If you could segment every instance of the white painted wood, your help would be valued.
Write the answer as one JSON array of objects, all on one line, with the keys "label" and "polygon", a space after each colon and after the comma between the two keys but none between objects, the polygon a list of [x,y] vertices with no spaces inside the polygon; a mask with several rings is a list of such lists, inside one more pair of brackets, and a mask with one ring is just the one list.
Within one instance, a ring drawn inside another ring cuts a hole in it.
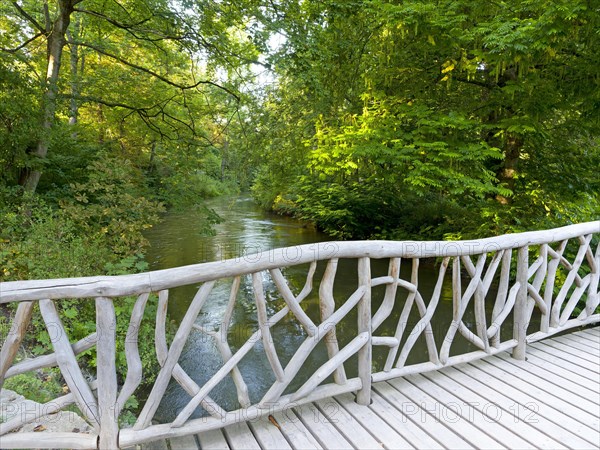
[{"label": "white painted wood", "polygon": [[528,258],[529,246],[519,247],[517,254],[517,281],[520,285],[517,295],[514,308],[513,338],[517,341],[517,346],[513,349],[512,356],[516,359],[525,360],[526,354],[526,343],[527,329],[530,318],[528,315],[528,298],[527,291],[528,279],[527,275],[528,265]]},{"label": "white painted wood", "polygon": [[[331,259],[328,263],[322,279],[319,290],[319,301],[321,320],[321,324],[327,323],[327,333],[325,337],[325,345],[330,359],[336,355],[339,351],[339,347],[334,323],[329,322],[330,316],[334,313],[335,307],[335,302],[333,294],[334,283],[337,270],[338,259]],[[344,384],[347,379],[344,367],[342,366],[336,369],[334,376],[335,383]]]},{"label": "white painted wood", "polygon": [[77,405],[86,419],[96,427],[100,425],[97,401],[85,379],[78,365],[70,342],[68,336],[60,319],[53,301],[45,299],[39,301],[39,305],[42,316],[46,326],[49,331],[50,338],[57,358],[57,362],[63,377],[75,397]]},{"label": "white painted wood", "polygon": [[[391,313],[395,304],[397,290],[401,263],[401,258],[391,258],[389,263],[388,274],[386,282],[387,286],[386,287],[384,298],[381,305],[373,317],[372,324],[373,331],[375,331]],[[375,280],[372,280],[372,287],[376,286]]]},{"label": "white painted wood", "polygon": [[569,356],[567,355],[561,355],[561,351],[557,352],[553,348],[544,346],[545,347],[538,347],[530,346],[536,349],[536,354],[533,355],[532,364],[540,365],[543,363],[551,363],[553,366],[561,368],[569,373],[573,373],[573,379],[582,382],[584,379],[594,384],[598,379],[598,375],[591,371],[581,367],[571,361],[570,361],[560,356]]},{"label": "white painted wood", "polygon": [[371,311],[371,270],[369,258],[360,258],[358,261],[358,282],[359,286],[364,288],[364,293],[362,298],[358,305],[358,340],[361,336],[365,343],[358,347],[358,375],[362,383],[361,389],[356,393],[356,400],[359,405],[370,405],[372,358],[372,349],[371,338],[372,334]]},{"label": "white painted wood", "polygon": [[[393,429],[401,432],[403,437],[415,448],[422,449],[441,449],[445,448],[436,440],[437,437],[432,430],[428,430],[421,428],[403,414],[401,410],[396,408],[396,406],[402,407],[399,404],[395,406],[389,402],[375,390],[372,391],[372,410]],[[386,383],[380,383],[383,385]]]},{"label": "white painted wood", "polygon": [[118,448],[118,434],[119,430],[118,417],[117,394],[116,353],[116,320],[115,311],[112,299],[100,297],[96,299],[96,327],[98,335],[97,349],[98,413],[100,422],[98,448],[102,450],[110,450]]},{"label": "white painted wood", "polygon": [[309,336],[315,335],[314,334],[316,326],[300,306],[290,289],[280,269],[270,269],[271,276],[277,288],[290,310],[301,324]]},{"label": "white painted wood", "polygon": [[199,448],[196,441],[194,435],[185,436],[169,439],[170,450],[193,450]]},{"label": "white painted wood", "polygon": [[416,293],[415,302],[417,304],[421,318],[414,327],[413,331],[406,340],[398,358],[396,365],[397,369],[403,367],[410,352],[422,332],[425,338],[430,362],[436,364],[440,363],[437,349],[431,324],[431,320],[439,302],[442,287],[446,270],[449,263],[449,257],[443,259],[439,269],[438,278],[428,305],[426,308],[422,298],[419,292]]},{"label": "white painted wood", "polygon": [[570,362],[581,368],[581,374],[585,376],[591,375],[593,377],[597,377],[600,372],[600,369],[596,363],[587,361],[587,360],[579,358],[579,356],[573,354],[567,348],[565,352],[564,346],[561,348],[554,344],[549,340],[545,340],[534,344],[538,350],[548,354],[553,355]]},{"label": "white painted wood", "polygon": [[[266,251],[246,257],[137,274],[108,277],[91,277],[54,280],[45,280],[2,282],[0,288],[0,303],[34,300],[41,298],[56,299],[60,298],[113,297],[131,295],[138,295],[145,292],[154,292],[178,286],[198,283],[282,267],[335,258],[358,258],[362,257],[381,258],[399,257],[406,258],[450,257],[462,255],[474,255],[487,252],[520,247],[526,244],[530,246],[567,239],[599,232],[600,221],[596,221],[549,230],[512,234],[472,241],[433,241],[429,242],[407,241],[358,241],[317,243]],[[291,261],[288,256],[292,250],[299,257]]]},{"label": "white painted wood", "polygon": [[[300,406],[294,409],[294,413],[300,420],[304,426],[315,438],[324,449],[349,449],[353,448],[350,442],[335,428],[334,423],[317,408],[316,405],[308,403]],[[268,448],[278,448],[276,447],[265,447]]]},{"label": "white painted wood", "polygon": [[577,348],[590,350],[600,350],[600,338],[588,338],[583,336],[578,333],[577,335],[571,334],[562,335],[558,337],[555,337],[555,340]]},{"label": "white painted wood", "polygon": [[277,423],[274,418],[270,419],[264,417],[257,420],[248,421],[248,424],[255,438],[262,449],[291,449],[291,447],[281,432]]},{"label": "white painted wood", "polygon": [[[504,428],[504,424],[499,423],[495,415],[491,415],[486,409],[487,414],[476,407],[480,405],[477,396],[471,395],[469,391],[463,390],[459,392],[453,392],[445,388],[443,383],[439,384],[435,382],[439,377],[433,379],[422,374],[405,377],[409,382],[432,397],[436,402],[436,408],[439,404],[440,420],[449,419],[446,423],[453,424],[452,416],[460,417],[466,422],[474,426],[481,432],[493,439],[506,448],[531,448],[532,444],[513,432],[509,429]],[[432,373],[440,375],[437,371]],[[473,436],[470,432],[467,436]]]},{"label": "white painted wood", "polygon": [[[37,370],[41,368],[52,367],[57,365],[56,355],[53,353],[48,355],[44,355],[34,358],[28,358],[10,367],[5,376],[7,378],[21,374],[30,371]],[[97,339],[97,334],[95,332],[73,344],[72,343],[73,354],[77,355],[95,346]]]},{"label": "white painted wood", "polygon": [[283,382],[284,378],[284,371],[278,356],[270,331],[270,326],[268,322],[268,317],[266,307],[266,302],[261,273],[252,273],[252,282],[255,300],[258,321],[259,327],[262,331],[262,337],[263,347],[274,374],[277,381]]},{"label": "white painted wood", "polygon": [[[600,386],[597,381],[581,376],[578,372],[578,367],[574,366],[563,360],[558,360],[553,363],[551,359],[541,358],[536,354],[532,354],[530,359],[528,356],[527,362],[532,366],[532,370],[539,368],[544,372],[550,372],[554,375],[559,376],[563,379],[567,379],[580,388],[578,392],[582,390],[591,392],[593,394],[589,397],[592,398],[596,395],[600,394]],[[558,364],[562,362],[562,366]]]},{"label": "white painted wood", "polygon": [[[479,394],[477,385],[472,386],[467,382],[465,386],[447,375],[452,369],[446,370],[426,373],[422,376],[446,391],[455,395],[461,408],[470,421],[478,423],[480,427],[489,428],[490,431],[494,430],[494,435],[501,443],[509,448],[538,448],[551,450],[564,447],[557,441],[550,438],[546,435],[523,421],[515,420],[513,413],[510,409],[515,403],[504,400],[496,402],[494,396],[487,398]],[[516,361],[509,357],[510,361]]]},{"label": "white painted wood", "polygon": [[[168,291],[160,291],[155,328],[155,346],[158,363],[163,367],[168,357],[168,348],[166,340],[166,324],[168,304]],[[191,397],[195,396],[201,389],[190,376],[184,371],[178,363],[174,367],[172,375],[175,379]],[[200,404],[211,416],[221,418],[225,416],[225,411],[207,395],[200,403]],[[195,323],[191,327],[196,328]]]},{"label": "white painted wood", "polygon": [[[579,402],[574,401],[573,396],[559,386],[553,386],[547,382],[532,376],[524,370],[520,368],[509,368],[495,365],[493,360],[481,360],[472,364],[476,365],[481,370],[492,375],[497,378],[505,379],[511,383],[511,385],[533,397],[579,422],[598,432],[598,436],[600,440],[600,415],[594,405],[586,402],[582,398]],[[565,399],[565,395],[572,399],[573,404]]]},{"label": "white painted wood", "polygon": [[[285,382],[275,382],[265,395],[258,405],[261,407],[266,407],[270,404],[277,401],[283,392],[294,378],[312,351],[329,330],[351,311],[362,298],[365,290],[362,285],[355,291],[341,307],[328,317],[327,321],[320,324],[315,335],[306,339],[300,346],[285,368]],[[348,385],[347,381],[341,385]]]},{"label": "white painted wood", "polygon": [[204,432],[197,435],[198,440],[200,444],[200,448],[203,450],[229,450],[230,448],[223,434],[222,429],[217,429]]},{"label": "white painted wood", "polygon": [[[350,357],[355,354],[366,345],[368,345],[369,339],[369,333],[366,331],[361,333],[350,342],[332,358],[315,371],[313,375],[292,395],[292,401],[296,401],[308,395],[318,386],[342,364]],[[361,390],[365,388],[364,379],[361,378]],[[368,378],[369,388],[370,390],[370,380],[371,374],[369,369]]]},{"label": "white painted wood", "polygon": [[578,271],[585,257],[592,235],[590,234],[585,237],[579,235],[580,244],[581,244],[575,259],[567,275],[566,279],[561,288],[554,301],[552,309],[551,326],[557,326],[563,318],[561,315],[561,308],[566,297],[571,287],[576,280],[576,278],[579,278],[577,286],[581,285],[581,280],[579,277]]},{"label": "white painted wood", "polygon": [[227,440],[232,448],[237,448],[251,450],[261,450],[259,445],[248,426],[248,424],[244,422],[240,422],[228,426],[224,428],[224,433],[227,437]]},{"label": "white painted wood", "polygon": [[[420,373],[440,369],[442,366],[429,362],[410,365],[400,368],[395,368],[388,372],[381,372],[373,373],[372,378],[373,382],[378,382],[400,377],[411,374]],[[488,353],[480,350],[465,354],[450,357],[444,367],[451,366],[481,359],[482,358],[488,356],[514,348],[516,345],[516,341],[511,340],[501,343],[498,348],[494,348]]]},{"label": "white painted wood", "polygon": [[53,432],[55,433],[26,432],[28,433],[13,433],[0,437],[0,444],[3,449],[59,449],[63,448],[76,449],[96,449],[97,441],[97,435],[93,434]]},{"label": "white painted wood", "polygon": [[583,439],[592,443],[597,442],[600,437],[598,430],[598,419],[577,408],[573,407],[558,397],[551,396],[537,388],[527,384],[503,370],[498,370],[482,360],[469,365],[477,370],[470,373],[474,376],[478,376],[483,383],[499,386],[495,389],[501,389],[517,401],[525,404],[529,403],[536,411],[536,415],[542,415],[556,424],[575,433]]},{"label": "white painted wood", "polygon": [[31,319],[34,303],[32,302],[25,302],[18,305],[17,310],[13,319],[12,324],[0,351],[0,389],[2,388],[6,374],[12,364],[19,349],[22,341],[25,335]]},{"label": "white painted wood", "polygon": [[[599,359],[599,355],[587,351],[578,349],[563,343],[557,339],[550,340],[545,340],[540,342],[546,345],[557,349],[569,354],[578,359],[578,363],[583,364],[587,367],[593,367],[594,364],[598,365]],[[600,373],[600,367],[597,367],[596,371]]]},{"label": "white painted wood", "polygon": [[[407,325],[409,316],[418,291],[418,277],[419,259],[412,259],[411,279],[409,293],[398,321],[394,337],[399,342],[401,342]],[[395,347],[391,347],[385,362],[384,369],[385,372],[389,372],[394,366],[399,349],[400,350],[399,346]]]},{"label": "white painted wood", "polygon": [[423,390],[419,387],[419,383],[412,383],[405,379],[396,379],[388,381],[394,388],[401,392],[415,404],[419,404],[421,408],[427,411],[435,419],[448,423],[452,423],[452,430],[457,433],[471,445],[477,448],[499,449],[503,446],[486,433],[477,428],[460,415],[462,408],[455,408],[437,400],[426,392],[432,387],[424,383]]},{"label": "white painted wood", "polygon": [[283,411],[275,413],[272,416],[275,421],[279,424],[280,430],[289,442],[293,449],[322,449],[323,447],[304,425],[292,409],[290,408]]},{"label": "white painted wood", "polygon": [[500,329],[506,315],[502,318],[502,314],[506,308],[506,305],[508,297],[508,290],[510,274],[510,264],[512,257],[512,250],[503,250],[497,253],[502,253],[502,259],[500,276],[496,298],[492,314],[492,323],[489,330],[488,336],[491,340],[491,344],[495,347],[497,347],[500,339]]},{"label": "white painted wood", "polygon": [[357,404],[351,394],[346,394],[336,397],[342,406],[355,420],[372,433],[378,442],[381,442],[382,446],[392,449],[406,449],[413,448],[409,442],[402,436],[402,430],[395,430],[391,427],[368,407]]},{"label": "white painted wood", "polygon": [[[154,415],[166,390],[174,369],[178,362],[179,357],[191,330],[195,320],[212,289],[214,282],[204,283],[198,291],[186,313],[173,339],[167,358],[158,375],[153,387],[143,408],[133,428],[139,430],[148,426]],[[178,417],[179,423],[185,421],[184,416],[186,420],[201,402],[194,403],[194,398]]]},{"label": "white painted wood", "polygon": [[576,406],[578,406],[600,417],[600,404],[593,401],[595,392],[578,383],[572,381],[570,377],[566,378],[561,376],[553,367],[551,371],[543,369],[531,363],[528,358],[527,362],[524,362],[512,359],[503,354],[498,354],[497,359],[491,359],[490,362],[498,367],[499,366],[506,367],[506,363],[512,364],[518,368],[523,370],[535,377],[539,377],[540,381],[545,381],[544,385],[538,383],[539,387],[552,394],[557,395],[562,395],[563,399]]},{"label": "white painted wood", "polygon": [[363,449],[379,449],[383,447],[380,441],[373,436],[369,430],[364,427],[360,423],[355,420],[353,416],[348,413],[335,398],[330,398],[315,402],[314,404],[324,421],[331,423],[342,436],[348,441],[352,443],[354,448]]},{"label": "white painted wood", "polygon": [[[125,352],[127,364],[127,374],[117,400],[117,410],[116,415],[118,416],[124,407],[125,403],[134,392],[139,385],[142,379],[142,365],[138,347],[139,331],[144,312],[149,297],[149,293],[139,295],[134,305],[125,341]],[[158,295],[164,295],[165,290]]]},{"label": "white painted wood", "polygon": [[[136,430],[129,428],[121,430],[119,443],[124,447],[160,439],[164,439],[196,433],[227,426],[245,418],[255,419],[279,410],[290,407],[290,405],[297,406],[300,402],[294,405],[289,394],[280,398],[278,402],[272,404],[267,408],[259,408],[257,404],[242,410],[231,411],[224,418],[206,417],[190,420],[183,426],[179,428],[174,428],[169,424],[162,424],[152,425],[144,429]],[[347,385],[330,384],[316,388],[312,394],[305,398],[302,402],[311,402],[349,392],[356,391],[362,385],[358,378],[348,379]]]},{"label": "white painted wood", "polygon": [[585,448],[590,444],[575,435],[557,426],[552,422],[537,413],[536,406],[527,396],[523,397],[518,400],[501,391],[496,390],[478,379],[476,373],[472,376],[469,372],[469,365],[444,369],[442,374],[457,383],[457,389],[460,393],[464,390],[475,393],[484,399],[479,407],[485,408],[487,412],[495,417],[503,418],[511,425],[510,429],[519,432],[524,438],[533,440],[535,445],[541,448],[555,449],[574,448]]}]

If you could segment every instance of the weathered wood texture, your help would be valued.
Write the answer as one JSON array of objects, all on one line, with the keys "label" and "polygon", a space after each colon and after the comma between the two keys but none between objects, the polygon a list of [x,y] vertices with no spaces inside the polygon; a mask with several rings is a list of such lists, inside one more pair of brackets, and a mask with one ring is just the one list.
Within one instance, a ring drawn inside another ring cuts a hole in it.
[{"label": "weathered wood texture", "polygon": [[[508,449],[540,449],[597,448],[600,441],[600,404],[595,401],[600,391],[600,375],[590,380],[577,375],[582,368],[564,359],[569,350],[561,350],[552,362],[537,346],[528,350],[527,362],[513,359],[505,352],[481,361],[463,364],[388,382],[380,382],[373,385],[371,405],[366,407],[356,405],[354,398],[346,394],[290,408],[272,416],[248,422],[247,426],[231,426],[197,434],[199,446],[189,437],[168,439],[171,448],[232,450],[254,448],[266,449],[315,448],[331,449],[378,448],[476,449],[481,448]],[[543,341],[543,345],[565,342],[583,349],[593,359],[597,374],[600,369],[600,332],[595,328]],[[167,440],[141,446],[145,450],[167,447]]]},{"label": "weathered wood texture", "polygon": [[[567,329],[598,322],[600,247],[596,244],[600,229],[600,221],[552,230],[510,235],[468,242],[335,242],[277,250],[232,260],[128,276],[1,283],[0,303],[19,302],[11,329],[0,352],[0,380],[26,371],[57,364],[72,393],[55,400],[54,411],[74,402],[97,431],[100,448],[124,447],[162,439],[171,439],[223,428],[240,431],[232,425],[252,417],[271,417],[310,402],[356,391],[356,402],[362,405],[383,401],[371,390],[371,382],[396,379],[421,380],[421,374],[513,350],[514,361],[523,360],[534,342]],[[127,399],[135,393],[144,375],[138,349],[139,329],[147,303],[156,301],[153,291],[159,293],[155,332],[156,359],[160,372],[133,429],[118,430],[118,418]],[[213,341],[223,363],[205,383],[199,386],[179,364],[180,355],[191,333],[201,333]],[[81,303],[95,298],[97,309],[97,333],[72,344],[60,321],[60,299],[80,298]],[[139,296],[132,311],[125,346],[127,374],[122,387],[117,386],[115,366],[115,317],[113,305],[124,295]],[[14,363],[32,313],[38,305],[52,340],[54,353]],[[169,288],[189,284],[200,285],[171,343],[167,343],[166,328]],[[243,296],[243,302],[253,302],[257,327],[248,339],[233,350],[228,341],[235,307]],[[251,352],[262,352],[269,366],[265,377],[274,381],[256,398],[250,399],[247,374],[240,363]],[[191,396],[171,423],[153,424],[154,416],[172,378]],[[296,436],[310,429],[322,437],[306,440],[306,446],[318,446],[325,442],[345,442],[343,436],[306,422],[307,410],[293,409],[299,424],[287,430]],[[296,322],[301,342],[284,361],[273,330],[283,322]],[[198,317],[212,298],[229,285],[229,297],[218,327],[204,325]],[[433,332],[437,312],[447,282],[452,286],[452,320],[440,336]],[[420,258],[439,257],[434,291],[426,296],[419,286]],[[358,286],[352,293],[341,295],[333,287],[348,283],[335,275],[342,259],[352,259],[357,271]],[[568,345],[578,364],[588,371],[593,364],[584,344],[558,340],[553,346],[545,345],[541,351],[553,354]],[[99,367],[96,381],[88,382],[83,376],[75,355],[96,345]],[[313,375],[292,393],[288,390],[319,345],[324,345],[328,359],[311,369]],[[228,411],[211,395],[216,386],[229,378],[234,384],[239,405]],[[302,289],[285,278],[287,267],[309,263]],[[23,442],[9,433],[23,424],[18,418],[0,427],[1,442]],[[258,423],[243,431],[271,443],[280,439]],[[423,341],[427,350],[427,361],[410,363],[418,339]],[[372,277],[373,259],[389,259],[386,276]],[[87,436],[75,445],[76,435],[56,435],[66,446],[79,447],[91,442]],[[309,315],[303,301],[318,301],[320,318]],[[457,336],[471,344],[468,351],[456,354]],[[377,332],[383,323],[392,320],[393,337]],[[404,279],[399,270],[403,259],[413,267]],[[381,364],[373,359],[373,347],[387,355]],[[517,437],[496,443],[519,446],[523,442]],[[356,332],[340,341],[339,327]],[[206,410],[208,417],[193,418],[194,412]],[[384,286],[381,298],[375,299],[376,286]],[[534,314],[539,318],[535,329],[529,324]],[[225,431],[229,443],[238,431]],[[364,426],[381,423],[373,416]],[[390,427],[389,443],[398,437]],[[423,437],[419,442],[428,445],[432,442]],[[506,327],[512,336],[500,333]]]}]

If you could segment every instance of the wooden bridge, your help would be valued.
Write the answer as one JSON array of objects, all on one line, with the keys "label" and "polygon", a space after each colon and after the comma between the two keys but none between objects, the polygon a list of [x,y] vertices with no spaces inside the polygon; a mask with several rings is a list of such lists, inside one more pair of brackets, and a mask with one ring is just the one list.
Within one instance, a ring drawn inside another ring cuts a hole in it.
[{"label": "wooden bridge", "polygon": [[[92,433],[20,433],[15,431],[36,416],[16,417],[0,425],[0,448],[123,448],[142,444],[150,448],[381,448],[599,448],[599,328],[558,336],[564,331],[599,323],[600,221],[556,229],[461,242],[334,242],[280,249],[223,261],[126,276],[0,283],[0,303],[17,303],[12,327],[0,351],[0,380],[43,367],[58,366],[71,392],[48,403],[39,413],[48,414],[75,404],[94,429]],[[160,370],[148,398],[132,427],[119,429],[119,418],[126,400],[136,392],[143,376],[137,335],[149,301],[158,303],[154,341]],[[223,363],[199,386],[180,365],[180,357],[191,333],[201,333],[213,340]],[[62,325],[59,305],[64,298],[96,303],[97,332],[77,342],[71,342]],[[14,361],[36,308],[52,335],[53,352],[33,359]],[[137,295],[125,342],[127,374],[124,380],[117,380],[114,302]],[[169,290],[184,285],[200,285],[170,343],[165,335]],[[230,345],[234,309],[250,293],[257,326],[242,344]],[[153,422],[160,402],[173,379],[189,394],[188,403],[167,423]],[[247,366],[241,363],[251,350],[262,353],[271,383],[262,393],[249,388]],[[204,322],[201,314],[224,284],[228,289],[228,302],[216,327]],[[356,280],[336,280],[357,287],[342,298],[334,287],[338,264],[346,260],[357,261]],[[425,258],[437,258],[437,280],[431,294],[419,286],[419,261]],[[276,330],[284,323],[295,323],[301,342],[286,358]],[[95,380],[84,378],[75,355],[95,347],[98,366]],[[227,382],[234,387],[238,404],[226,409],[218,397],[211,397],[217,386]],[[452,316],[445,322],[438,312],[443,292],[450,291]],[[304,286],[296,286],[284,276],[290,268],[306,269]],[[375,260],[387,260],[387,273],[374,273]],[[410,275],[400,273],[401,263],[410,265]],[[320,351],[328,355],[324,362],[311,356]],[[307,376],[299,369],[313,363]],[[417,352],[419,340],[425,350]]]}]

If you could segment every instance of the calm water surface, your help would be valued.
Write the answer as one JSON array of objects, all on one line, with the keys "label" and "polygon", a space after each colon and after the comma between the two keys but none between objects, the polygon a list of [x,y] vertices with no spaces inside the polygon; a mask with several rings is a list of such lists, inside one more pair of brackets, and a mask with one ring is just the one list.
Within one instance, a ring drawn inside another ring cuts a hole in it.
[{"label": "calm water surface", "polygon": [[[262,210],[248,196],[215,198],[208,204],[222,217],[223,222],[217,225],[214,237],[202,234],[203,217],[194,213],[172,212],[146,235],[152,245],[146,256],[152,270],[170,268],[190,264],[234,258],[271,249],[332,240],[327,236],[296,220],[271,214]],[[180,359],[180,365],[201,386],[222,366],[222,359],[212,339],[199,331],[193,330]],[[239,292],[228,339],[234,353],[258,328],[250,277],[243,277]],[[257,342],[250,353],[239,364],[250,391],[251,401],[257,402],[275,380],[264,352],[261,342]],[[289,314],[271,330],[278,354],[284,367],[306,336],[297,321]],[[218,329],[228,301],[231,284],[231,279],[217,283],[198,318],[196,323],[210,329]],[[337,308],[357,287],[356,260],[340,260],[334,288]],[[433,330],[439,347],[450,323],[452,311],[451,274],[447,272]],[[172,420],[190,398],[176,382],[172,382],[157,414],[157,419],[163,421]],[[169,302],[169,318],[176,324],[182,319],[198,287],[194,285],[171,290]],[[427,303],[438,276],[438,271],[434,261],[422,262],[419,271],[419,289]],[[228,377],[211,392],[211,397],[228,410],[238,408],[233,381]],[[322,343],[312,353],[289,391],[296,389],[328,358]],[[314,286],[318,288],[302,303],[306,313],[319,324],[318,287],[326,262],[318,264]],[[303,287],[309,265],[301,265],[282,270],[293,292],[297,295]],[[337,326],[337,337],[341,348],[356,335],[356,309]],[[376,333],[385,336],[394,335],[397,321],[407,294],[399,288],[395,310]],[[265,274],[263,279],[270,316],[284,305],[270,278]],[[428,360],[424,339],[420,337],[407,362],[420,362]],[[387,274],[388,260],[372,260],[371,267],[373,277]],[[379,371],[386,358],[386,348],[376,347],[374,351],[374,365]],[[385,288],[381,286],[373,290],[373,313],[380,304]],[[458,336],[452,348],[452,354],[463,352],[470,345]],[[401,278],[410,279],[411,262],[405,259],[401,267]],[[349,376],[356,376],[356,360],[351,358],[345,365]],[[419,317],[413,305],[413,313],[409,319],[408,330],[418,321]],[[473,316],[468,311],[465,322]],[[195,417],[205,414],[199,409]]]}]

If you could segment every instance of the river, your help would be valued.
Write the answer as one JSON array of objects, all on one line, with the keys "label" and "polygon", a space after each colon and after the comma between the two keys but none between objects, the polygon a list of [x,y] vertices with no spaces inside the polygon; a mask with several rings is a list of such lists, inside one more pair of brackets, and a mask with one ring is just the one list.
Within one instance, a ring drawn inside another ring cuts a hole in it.
[{"label": "river", "polygon": [[[254,203],[248,196],[214,198],[207,204],[224,220],[215,227],[215,235],[205,235],[202,215],[188,212],[169,212],[162,222],[146,233],[151,245],[146,257],[151,270],[155,270],[237,257],[271,249],[331,240],[328,236],[294,219],[265,212]],[[193,329],[180,359],[180,365],[200,386],[217,371],[223,361],[211,338]],[[258,326],[250,279],[244,276],[240,290],[241,299],[236,305],[228,338],[234,353]],[[258,401],[274,379],[260,341],[239,364],[248,385],[252,402]],[[284,366],[306,336],[299,324],[289,315],[272,329],[273,339],[278,345],[277,350]],[[218,282],[196,322],[208,328],[217,327],[226,308],[230,284]],[[357,288],[356,260],[341,260],[338,268],[334,292],[337,307]],[[447,273],[436,315],[439,319],[433,324],[436,341],[440,345],[447,329],[452,313],[452,290]],[[172,420],[190,398],[176,383],[172,381],[157,414],[157,419],[161,421]],[[171,290],[169,302],[169,318],[176,324],[181,320],[198,286],[189,286]],[[238,408],[233,382],[228,378],[219,384],[209,395],[227,409]],[[419,289],[427,302],[437,278],[435,261],[421,264],[419,271]],[[327,357],[324,345],[320,345],[313,352],[291,389],[300,386]],[[296,294],[303,287],[308,266],[297,266],[283,270],[286,278]],[[341,347],[356,335],[356,309],[338,327],[338,339]],[[399,305],[378,330],[378,335],[393,335],[405,295],[398,293]],[[265,285],[270,315],[283,304],[272,282],[266,278]],[[318,295],[314,293],[303,302],[306,313],[318,323],[319,314]],[[427,357],[424,339],[420,337],[409,358],[408,363],[426,361]],[[387,274],[387,261],[372,260],[372,277]],[[373,289],[373,313],[383,297],[384,286]],[[470,345],[458,336],[453,346],[453,354],[465,351]],[[381,365],[385,359],[384,348],[377,346],[374,350],[374,365]],[[401,278],[410,279],[410,262],[404,261],[401,268]],[[348,376],[356,375],[356,362],[352,357],[346,364]],[[325,263],[320,263],[314,278],[317,283],[324,271]],[[416,312],[409,318],[409,329],[419,318]],[[465,322],[472,316],[467,312]]]}]

